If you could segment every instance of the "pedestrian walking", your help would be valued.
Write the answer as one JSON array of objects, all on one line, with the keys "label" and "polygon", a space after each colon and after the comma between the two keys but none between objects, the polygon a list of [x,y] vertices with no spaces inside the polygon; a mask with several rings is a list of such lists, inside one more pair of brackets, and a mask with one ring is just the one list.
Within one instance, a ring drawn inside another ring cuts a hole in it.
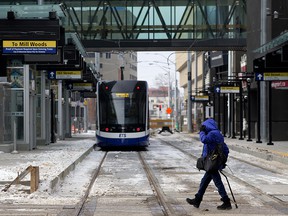
[{"label": "pedestrian walking", "polygon": [[245,139],[248,128],[248,124],[245,117],[244,119],[243,117],[243,135]]},{"label": "pedestrian walking", "polygon": [[[189,204],[195,206],[193,207],[199,208],[199,207],[209,183],[210,183],[212,179],[214,183],[218,190],[218,192],[221,197],[221,201],[224,203],[216,208],[222,210],[228,210],[232,209],[231,203],[226,191],[220,175],[219,170],[225,169],[225,163],[219,167],[218,170],[210,172],[206,171],[201,181],[198,191],[195,195],[195,198],[187,198],[186,200]],[[201,142],[203,143],[202,157],[205,158],[210,152],[214,150],[219,143],[223,143],[223,152],[227,158],[228,156],[229,150],[227,146],[224,142],[224,138],[218,128],[217,124],[214,119],[210,118],[202,123],[199,134]]]}]

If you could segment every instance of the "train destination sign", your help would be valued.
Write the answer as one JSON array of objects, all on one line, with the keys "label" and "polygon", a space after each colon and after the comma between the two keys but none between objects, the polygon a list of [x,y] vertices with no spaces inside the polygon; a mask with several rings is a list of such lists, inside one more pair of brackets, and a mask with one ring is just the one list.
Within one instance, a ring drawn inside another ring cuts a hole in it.
[{"label": "train destination sign", "polygon": [[49,79],[54,79],[61,80],[70,79],[68,80],[75,79],[73,80],[81,79],[82,77],[82,71],[78,70],[74,71],[70,70],[72,71],[49,71],[48,76]]},{"label": "train destination sign", "polygon": [[116,97],[123,98],[128,98],[129,97],[129,93],[115,93]]},{"label": "train destination sign", "polygon": [[256,76],[256,81],[278,81],[276,80],[283,81],[288,80],[288,72],[271,72],[267,73],[256,73],[255,78]]},{"label": "train destination sign", "polygon": [[5,54],[56,54],[57,52],[57,44],[55,40],[53,41],[47,41],[29,40],[3,40],[3,48],[2,53]]},{"label": "train destination sign", "polygon": [[240,87],[238,86],[215,86],[214,91],[216,93],[240,93]]}]

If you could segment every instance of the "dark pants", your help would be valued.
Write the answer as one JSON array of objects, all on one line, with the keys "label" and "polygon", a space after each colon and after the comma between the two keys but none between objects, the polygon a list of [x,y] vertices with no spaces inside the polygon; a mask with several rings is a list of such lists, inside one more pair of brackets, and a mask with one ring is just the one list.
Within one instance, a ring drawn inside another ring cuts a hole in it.
[{"label": "dark pants", "polygon": [[218,190],[218,192],[221,197],[223,201],[228,199],[228,197],[225,188],[221,179],[220,173],[218,171],[216,172],[210,173],[206,172],[201,181],[200,186],[198,192],[195,196],[197,199],[202,200],[203,197],[208,186],[212,179],[213,179],[213,181]]}]

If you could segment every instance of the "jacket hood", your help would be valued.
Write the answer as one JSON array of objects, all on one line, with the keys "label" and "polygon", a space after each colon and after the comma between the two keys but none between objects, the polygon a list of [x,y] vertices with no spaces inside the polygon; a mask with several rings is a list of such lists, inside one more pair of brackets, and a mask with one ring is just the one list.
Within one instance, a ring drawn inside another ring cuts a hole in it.
[{"label": "jacket hood", "polygon": [[218,130],[218,127],[216,121],[214,119],[210,118],[211,119],[208,119],[201,124],[204,125],[206,127],[206,131],[208,132],[212,130]]}]

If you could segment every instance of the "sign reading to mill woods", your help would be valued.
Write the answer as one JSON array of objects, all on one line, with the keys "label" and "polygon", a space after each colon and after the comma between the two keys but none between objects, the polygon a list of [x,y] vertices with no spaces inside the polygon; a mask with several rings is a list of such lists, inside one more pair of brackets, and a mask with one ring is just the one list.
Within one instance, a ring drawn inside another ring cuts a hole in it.
[{"label": "sign reading to mill woods", "polygon": [[57,45],[56,41],[51,41],[25,40],[3,40],[3,49],[2,53],[5,54],[56,54],[57,52]]}]

